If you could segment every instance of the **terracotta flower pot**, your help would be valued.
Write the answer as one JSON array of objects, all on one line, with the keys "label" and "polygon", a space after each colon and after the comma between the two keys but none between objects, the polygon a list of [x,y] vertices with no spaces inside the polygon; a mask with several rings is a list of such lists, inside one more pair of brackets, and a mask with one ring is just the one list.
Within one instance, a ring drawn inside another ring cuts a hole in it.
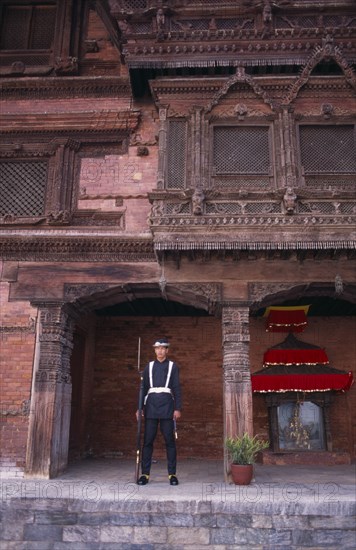
[{"label": "terracotta flower pot", "polygon": [[253,464],[244,465],[236,464],[231,464],[231,473],[233,482],[238,485],[250,485],[253,475]]}]

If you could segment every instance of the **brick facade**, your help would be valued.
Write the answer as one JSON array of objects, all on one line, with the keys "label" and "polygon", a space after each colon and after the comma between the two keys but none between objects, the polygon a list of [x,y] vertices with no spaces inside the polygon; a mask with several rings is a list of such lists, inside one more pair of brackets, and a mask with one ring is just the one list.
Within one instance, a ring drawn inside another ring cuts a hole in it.
[{"label": "brick facade", "polygon": [[[13,48],[12,10],[23,10],[22,19],[44,12],[42,2],[32,2],[30,10],[12,0],[7,0],[1,13],[4,32],[0,60],[1,98],[0,166],[3,176],[0,205],[1,311],[1,443],[6,467],[23,468],[32,475],[54,478],[68,462],[88,455],[133,457],[138,376],[135,367],[138,336],[142,337],[142,364],[150,359],[152,340],[163,333],[172,339],[172,355],[181,366],[185,409],[179,428],[179,453],[184,458],[221,457],[223,437],[234,432],[255,432],[267,437],[269,425],[263,396],[252,396],[250,374],[260,369],[263,351],[282,340],[281,335],[265,333],[263,311],[270,305],[311,303],[308,328],[301,339],[326,348],[332,367],[355,373],[356,270],[355,265],[355,162],[351,152],[355,144],[355,20],[352,0],[326,2],[323,11],[302,3],[237,5],[233,0],[220,4],[169,0],[161,13],[151,0],[120,2],[52,1],[53,35],[50,48]],[[355,386],[346,394],[336,396],[330,410],[332,447],[354,459],[356,436],[352,410],[355,404]],[[33,33],[41,43],[47,34],[33,26]],[[26,29],[19,19],[17,31],[22,41]],[[117,309],[117,315],[101,315],[107,306]],[[162,457],[163,449],[160,443],[155,452]]]}]

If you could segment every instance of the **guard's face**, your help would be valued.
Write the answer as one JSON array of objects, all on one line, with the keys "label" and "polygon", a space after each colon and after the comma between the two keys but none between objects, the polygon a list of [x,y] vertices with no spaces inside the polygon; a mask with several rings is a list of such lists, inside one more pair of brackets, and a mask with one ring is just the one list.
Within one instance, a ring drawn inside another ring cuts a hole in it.
[{"label": "guard's face", "polygon": [[157,359],[161,362],[165,360],[168,354],[168,348],[165,346],[158,346],[156,347],[155,348],[155,352]]}]

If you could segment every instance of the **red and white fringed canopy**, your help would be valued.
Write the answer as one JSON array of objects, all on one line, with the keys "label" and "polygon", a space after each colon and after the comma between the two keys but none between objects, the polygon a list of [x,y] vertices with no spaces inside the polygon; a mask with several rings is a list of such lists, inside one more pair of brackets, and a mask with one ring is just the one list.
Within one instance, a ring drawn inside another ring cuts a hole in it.
[{"label": "red and white fringed canopy", "polygon": [[307,316],[310,305],[304,306],[273,306],[266,308],[264,315],[266,318],[266,332],[303,332],[307,325]]},{"label": "red and white fringed canopy", "polygon": [[273,365],[314,365],[318,364],[327,365],[329,362],[328,357],[325,350],[315,345],[300,341],[293,334],[289,334],[285,340],[266,351],[263,358],[263,366],[265,367]]},{"label": "red and white fringed canopy", "polygon": [[352,372],[344,372],[328,366],[329,361],[325,350],[317,346],[298,340],[293,334],[289,334],[283,342],[271,348],[265,352],[263,369],[251,375],[252,392],[261,393],[273,392],[277,393],[290,392],[303,392],[348,391],[354,382]]},{"label": "red and white fringed canopy", "polygon": [[258,374],[252,375],[252,391],[258,393],[267,393],[271,392],[275,393],[296,392],[314,392],[337,391],[345,392],[349,390],[354,382],[352,372],[345,373],[340,372],[338,373],[330,373],[308,374],[304,373],[296,374],[277,375],[267,374]]}]

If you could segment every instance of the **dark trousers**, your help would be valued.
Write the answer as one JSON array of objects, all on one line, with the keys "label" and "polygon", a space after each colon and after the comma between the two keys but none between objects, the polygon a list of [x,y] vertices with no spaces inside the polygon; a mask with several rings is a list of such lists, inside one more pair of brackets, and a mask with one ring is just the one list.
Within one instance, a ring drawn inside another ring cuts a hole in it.
[{"label": "dark trousers", "polygon": [[160,424],[160,429],[165,441],[167,457],[168,474],[176,474],[176,447],[174,433],[174,424],[172,419],[156,419],[146,418],[145,421],[144,440],[142,454],[142,473],[147,475],[150,473],[154,441],[157,434],[158,424]]}]

